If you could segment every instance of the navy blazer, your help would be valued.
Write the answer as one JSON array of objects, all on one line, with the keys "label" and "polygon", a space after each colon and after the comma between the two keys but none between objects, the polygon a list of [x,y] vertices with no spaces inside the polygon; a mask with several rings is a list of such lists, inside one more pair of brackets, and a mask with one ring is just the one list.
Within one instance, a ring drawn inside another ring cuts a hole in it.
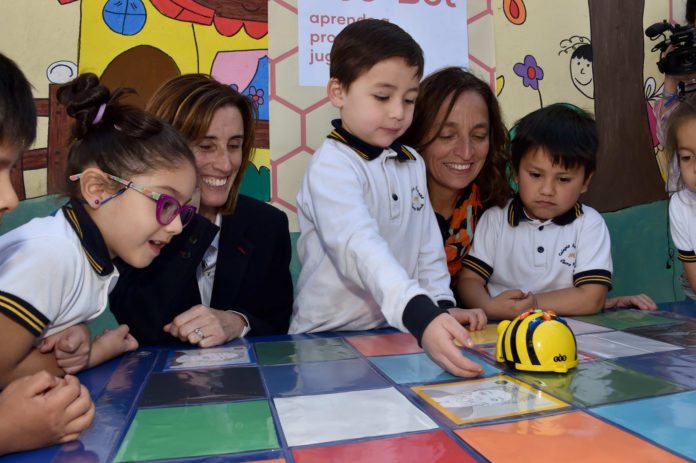
[{"label": "navy blazer", "polygon": [[[222,216],[219,246],[210,306],[215,309],[238,311],[248,318],[251,329],[247,336],[287,334],[293,302],[293,286],[290,271],[291,247],[287,215],[275,207],[240,194],[234,213]],[[162,330],[164,325],[171,322],[177,315],[202,302],[195,271],[218,230],[217,226],[197,214],[189,225],[167,245],[147,268],[136,269],[119,260],[115,261],[121,275],[116,286],[110,295],[110,308],[118,322],[128,324],[133,335],[142,345],[165,344],[178,340]]]}]

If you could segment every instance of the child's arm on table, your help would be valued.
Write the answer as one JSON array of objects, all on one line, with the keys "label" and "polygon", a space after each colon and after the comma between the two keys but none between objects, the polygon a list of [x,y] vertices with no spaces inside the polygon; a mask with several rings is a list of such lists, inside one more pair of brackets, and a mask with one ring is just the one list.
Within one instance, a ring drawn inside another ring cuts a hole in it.
[{"label": "child's arm on table", "polygon": [[576,220],[581,220],[580,227],[576,229],[575,248],[575,260],[573,268],[572,284],[569,280],[566,288],[544,292],[535,293],[536,303],[534,308],[552,311],[563,316],[574,316],[595,314],[602,310],[610,287],[612,266],[610,235],[606,224],[600,214],[595,210],[589,207],[583,207],[583,215]]},{"label": "child's arm on table", "polygon": [[96,336],[92,346],[90,357],[89,368],[96,366],[122,354],[126,352],[134,350],[138,348],[138,342],[129,332],[128,326],[123,324],[112,330],[105,329],[103,334]]},{"label": "child's arm on table", "polygon": [[79,323],[59,332],[46,337],[40,347],[40,352],[45,354],[54,351],[55,356],[59,367],[65,371],[65,373],[73,374],[88,368],[91,345],[91,334],[88,326],[84,323]]},{"label": "child's arm on table", "polygon": [[3,353],[0,357],[0,388],[4,388],[13,380],[44,370],[55,376],[63,376],[64,372],[58,365],[54,353],[43,354],[34,345],[35,335],[4,314],[0,314],[0,331],[2,335],[0,339],[0,349]]},{"label": "child's arm on table", "polygon": [[636,307],[641,310],[652,311],[659,309],[657,305],[650,297],[643,293],[642,294],[615,297],[606,299],[604,306],[604,308],[631,307]]},{"label": "child's arm on table", "polygon": [[41,371],[32,375],[19,378],[8,385],[0,394],[0,455],[33,449],[41,447],[75,440],[83,430],[90,425],[94,416],[95,408],[88,391],[73,375],[60,379],[45,371]]},{"label": "child's arm on table", "polygon": [[696,262],[686,262],[682,261],[684,273],[692,289],[696,292]]},{"label": "child's arm on table", "polygon": [[586,284],[578,287],[567,288],[545,293],[539,293],[535,294],[537,304],[536,308],[553,311],[559,315],[564,316],[569,316],[590,315],[598,313],[603,308],[608,290],[607,286],[600,284]]},{"label": "child's arm on table", "polygon": [[531,295],[525,293],[518,289],[505,291],[492,299],[485,287],[485,280],[473,271],[467,268],[462,268],[457,285],[457,290],[461,301],[467,307],[481,307],[489,319],[496,320],[512,319],[524,312],[530,309],[534,308],[534,301]]}]

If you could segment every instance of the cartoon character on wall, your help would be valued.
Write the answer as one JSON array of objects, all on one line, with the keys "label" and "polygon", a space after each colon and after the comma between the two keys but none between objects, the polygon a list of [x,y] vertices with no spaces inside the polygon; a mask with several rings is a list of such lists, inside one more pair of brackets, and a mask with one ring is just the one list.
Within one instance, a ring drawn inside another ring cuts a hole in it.
[{"label": "cartoon character on wall", "polygon": [[646,106],[646,112],[648,117],[650,132],[652,136],[653,148],[655,155],[663,180],[666,181],[667,175],[668,156],[664,148],[660,143],[657,134],[657,120],[654,113],[653,106],[662,96],[664,85],[663,83],[658,87],[655,78],[651,76],[645,79],[644,87],[644,91]]},{"label": "cartoon character on wall", "polygon": [[577,36],[571,36],[570,38],[560,42],[561,51],[559,51],[559,56],[562,52],[566,54],[571,53],[570,64],[570,75],[573,85],[586,97],[590,99],[594,99],[594,83],[592,63],[593,61],[593,54],[591,42],[587,37]]}]

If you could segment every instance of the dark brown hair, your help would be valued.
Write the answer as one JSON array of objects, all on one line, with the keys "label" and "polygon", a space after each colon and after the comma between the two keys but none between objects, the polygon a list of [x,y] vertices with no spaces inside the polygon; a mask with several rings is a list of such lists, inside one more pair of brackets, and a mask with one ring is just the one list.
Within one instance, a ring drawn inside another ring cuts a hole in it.
[{"label": "dark brown hair", "polygon": [[557,103],[536,110],[526,115],[518,121],[512,129],[511,154],[512,164],[514,172],[518,172],[522,157],[530,151],[540,148],[544,148],[552,158],[554,164],[559,164],[565,168],[583,167],[585,181],[595,171],[599,139],[595,121],[591,114],[575,106],[565,103]]},{"label": "dark brown hair", "polygon": [[37,115],[30,85],[26,78],[15,62],[0,53],[0,145],[7,145],[12,148],[26,149],[34,142],[36,135],[36,129]]},{"label": "dark brown hair", "polygon": [[330,55],[330,77],[335,78],[347,89],[357,78],[377,63],[392,57],[400,57],[405,59],[409,65],[417,68],[418,80],[423,76],[424,62],[422,49],[414,39],[400,27],[387,21],[375,19],[363,19],[347,25],[335,38]]},{"label": "dark brown hair", "polygon": [[685,18],[688,23],[689,24],[693,25],[696,21],[696,0],[687,0],[686,5]]},{"label": "dark brown hair", "polygon": [[187,140],[190,145],[206,136],[215,112],[221,107],[232,106],[239,110],[243,121],[244,135],[242,146],[242,160],[238,173],[235,178],[226,202],[220,212],[224,214],[231,214],[234,210],[241,185],[243,175],[247,168],[254,148],[257,110],[250,98],[241,94],[229,86],[221,83],[204,74],[186,74],[172,79],[161,86],[151,97],[146,109],[173,125]]},{"label": "dark brown hair", "polygon": [[[427,76],[421,84],[415,106],[413,122],[402,138],[403,142],[414,147],[417,151],[422,152],[435,140],[442,129],[458,97],[464,92],[471,91],[478,93],[486,103],[488,110],[490,130],[490,139],[489,150],[483,167],[477,177],[476,182],[481,192],[482,201],[485,208],[495,205],[502,207],[513,194],[510,184],[511,179],[508,171],[509,157],[509,136],[502,119],[498,102],[489,85],[469,72],[459,67],[447,67]],[[449,98],[449,105],[439,126],[435,128],[438,112]]]},{"label": "dark brown hair", "polygon": [[87,73],[79,76],[71,82],[61,87],[57,93],[58,101],[65,106],[68,114],[76,120],[72,132],[73,141],[70,148],[66,170],[67,192],[72,198],[81,199],[79,184],[67,181],[68,176],[81,172],[88,167],[95,166],[106,173],[126,178],[156,170],[178,168],[188,163],[195,168],[195,159],[185,140],[178,131],[157,117],[137,107],[119,103],[120,98],[134,91],[127,89],[117,89],[113,92],[99,83],[99,79],[95,74]]}]

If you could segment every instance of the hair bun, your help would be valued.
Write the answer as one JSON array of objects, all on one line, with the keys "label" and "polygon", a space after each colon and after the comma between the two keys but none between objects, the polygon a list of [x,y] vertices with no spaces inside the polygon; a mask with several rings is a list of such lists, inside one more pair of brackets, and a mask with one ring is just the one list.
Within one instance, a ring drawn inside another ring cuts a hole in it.
[{"label": "hair bun", "polygon": [[59,102],[65,106],[68,114],[75,119],[75,123],[72,134],[74,138],[79,139],[83,138],[90,129],[100,111],[101,105],[106,104],[106,108],[102,111],[101,121],[106,120],[109,111],[108,104],[111,98],[111,93],[107,87],[100,85],[99,79],[94,73],[87,73],[79,76],[75,79],[61,87],[57,93],[57,98]]}]

